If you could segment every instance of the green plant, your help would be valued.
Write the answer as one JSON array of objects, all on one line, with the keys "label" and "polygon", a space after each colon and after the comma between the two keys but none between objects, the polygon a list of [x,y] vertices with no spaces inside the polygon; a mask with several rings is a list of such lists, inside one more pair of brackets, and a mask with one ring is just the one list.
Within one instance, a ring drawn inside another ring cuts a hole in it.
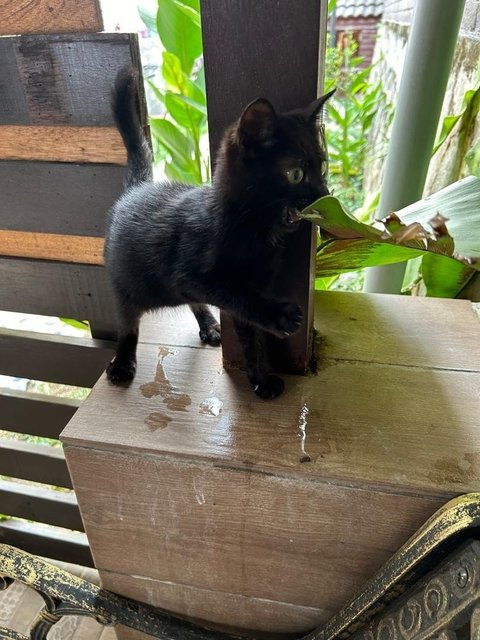
[{"label": "green plant", "polygon": [[[369,267],[406,261],[414,258],[421,263],[420,268],[427,295],[438,297],[455,297],[472,277],[480,271],[480,180],[475,177],[469,177],[451,185],[426,199],[410,205],[396,214],[390,214],[384,221],[385,230],[361,222],[346,212],[338,200],[331,196],[321,198],[304,210],[301,215],[319,226],[322,239],[317,251],[316,270],[320,288],[325,288],[337,275]],[[414,270],[407,275],[411,281],[415,280]],[[431,228],[431,232],[426,229],[427,223]]]},{"label": "green plant", "polygon": [[363,181],[368,135],[375,113],[380,109],[387,106],[386,96],[383,90],[381,82],[372,83],[369,79],[373,66],[362,68],[364,59],[356,54],[358,46],[351,34],[347,34],[342,42],[342,46],[327,48],[326,68],[327,90],[337,87],[336,93],[327,104],[328,124],[327,133],[329,156],[329,186],[335,193],[339,193],[349,209],[356,210],[363,204]]},{"label": "green plant", "polygon": [[157,32],[164,49],[162,57],[161,76],[157,82],[149,82],[152,89],[165,108],[164,117],[151,117],[150,122],[154,146],[155,162],[163,164],[165,174],[169,179],[195,184],[209,180],[210,173],[207,147],[204,143],[207,131],[206,102],[203,62],[199,0],[158,0],[158,8],[155,16],[144,9],[140,9],[140,15],[149,28]]}]

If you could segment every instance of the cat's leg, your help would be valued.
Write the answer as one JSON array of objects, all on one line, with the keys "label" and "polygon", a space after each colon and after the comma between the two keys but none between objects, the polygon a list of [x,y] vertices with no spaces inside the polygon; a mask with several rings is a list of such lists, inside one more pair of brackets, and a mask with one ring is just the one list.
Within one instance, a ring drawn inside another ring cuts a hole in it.
[{"label": "cat's leg", "polygon": [[201,341],[213,346],[219,346],[221,341],[220,325],[211,312],[207,305],[193,303],[189,305],[199,325],[199,334]]},{"label": "cat's leg", "polygon": [[234,325],[240,342],[244,352],[247,375],[251,386],[256,394],[263,399],[273,399],[279,396],[283,392],[284,384],[282,378],[268,372],[268,364],[265,345],[265,336],[263,331],[252,325],[241,320],[234,318]]},{"label": "cat's leg", "polygon": [[106,369],[107,378],[114,384],[118,384],[130,382],[135,377],[136,369],[136,353],[139,331],[139,322],[142,314],[141,310],[132,307],[125,303],[118,302],[119,322],[117,341],[116,355],[108,365]]},{"label": "cat's leg", "polygon": [[[294,302],[265,297],[257,292],[244,286],[232,285],[217,281],[209,285],[208,291],[204,297],[211,304],[231,313],[237,318],[254,325],[281,338],[284,338],[296,332],[302,324],[303,314],[299,305]],[[199,282],[199,287],[203,286]]]}]

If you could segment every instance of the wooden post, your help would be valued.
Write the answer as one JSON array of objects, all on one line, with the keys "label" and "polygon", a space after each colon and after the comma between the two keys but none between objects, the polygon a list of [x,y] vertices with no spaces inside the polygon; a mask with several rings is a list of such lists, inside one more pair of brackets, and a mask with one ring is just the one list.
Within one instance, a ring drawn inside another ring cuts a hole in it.
[{"label": "wooden post", "polygon": [[[316,98],[319,75],[319,43],[325,41],[326,0],[306,0],[298,4],[287,0],[202,0],[201,6],[211,153],[213,164],[223,130],[238,118],[246,104],[258,97],[266,97],[280,111],[287,111],[307,104]],[[270,339],[271,362],[277,372],[306,373],[311,356],[313,316],[314,235],[310,224],[302,223],[302,228],[289,239],[288,261],[279,280],[281,284],[281,297],[294,300],[302,307],[306,320],[298,333],[286,340]],[[241,351],[228,314],[222,314],[222,337],[224,364],[240,367],[242,361]]]}]

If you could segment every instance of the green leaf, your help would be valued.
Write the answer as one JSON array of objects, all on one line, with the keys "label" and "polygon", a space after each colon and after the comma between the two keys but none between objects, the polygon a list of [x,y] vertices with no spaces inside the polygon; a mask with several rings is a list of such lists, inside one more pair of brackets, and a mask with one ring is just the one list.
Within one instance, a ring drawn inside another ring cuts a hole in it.
[{"label": "green leaf", "polygon": [[457,115],[449,115],[445,117],[442,123],[441,128],[433,147],[432,155],[434,155],[442,145],[450,134],[456,124],[461,118],[462,114]]},{"label": "green leaf", "polygon": [[171,162],[165,162],[165,173],[168,178],[174,181],[190,184],[199,184],[202,182],[201,177],[197,176],[197,172],[187,171],[183,171],[177,166]]},{"label": "green leaf", "polygon": [[452,258],[437,254],[429,253],[424,256],[422,263],[421,270],[427,296],[434,297],[445,297],[452,298],[457,296],[463,288],[476,272],[473,268],[458,261]]},{"label": "green leaf", "polygon": [[201,28],[201,21],[199,12],[193,8],[182,2],[175,0],[177,6],[179,10],[183,12],[200,30]]},{"label": "green leaf", "polygon": [[167,52],[174,54],[179,59],[182,71],[188,75],[191,73],[194,61],[202,54],[202,45],[201,30],[199,26],[185,10],[186,3],[182,3],[177,0],[158,0],[157,25],[157,30],[160,38]]},{"label": "green leaf", "polygon": [[338,199],[332,196],[324,196],[303,210],[299,216],[317,224],[322,230],[327,232],[337,238],[368,238],[380,240],[383,232],[373,227],[362,223],[345,211]]},{"label": "green leaf", "polygon": [[66,324],[75,328],[85,330],[83,331],[88,331],[89,329],[89,322],[85,320],[86,321],[80,321],[73,319],[62,317],[58,318]]},{"label": "green leaf", "polygon": [[480,179],[480,139],[469,151],[465,157],[465,161],[470,172],[474,176]]},{"label": "green leaf", "polygon": [[195,166],[192,159],[193,149],[193,144],[191,140],[172,123],[167,120],[160,118],[151,118],[150,122],[153,135],[157,138],[160,143],[164,145],[170,154],[174,163],[178,166],[180,170],[187,172],[195,171]]},{"label": "green leaf", "polygon": [[328,12],[329,14],[333,12],[336,7],[337,1],[338,0],[329,0],[328,5]]},{"label": "green leaf", "polygon": [[162,74],[167,84],[168,88],[173,89],[177,92],[190,98],[199,104],[206,105],[205,89],[201,84],[201,80],[197,76],[197,81],[193,81],[183,72],[179,58],[176,55],[169,52],[163,52]]},{"label": "green leaf", "polygon": [[321,247],[316,256],[316,276],[321,278],[332,277],[342,273],[359,270],[368,267],[386,265],[405,261],[424,254],[422,250],[381,242],[374,242],[370,239],[364,238],[355,238],[351,239],[334,240]]},{"label": "green leaf", "polygon": [[[438,213],[448,219],[447,224],[448,230],[454,241],[456,253],[473,258],[480,259],[480,179],[470,176],[451,185],[432,195],[397,212],[402,221],[408,224],[417,221],[424,225]],[[480,271],[480,262],[473,267]]]},{"label": "green leaf", "polygon": [[165,104],[170,115],[182,126],[187,128],[191,133],[193,129],[197,130],[203,123],[206,117],[206,108],[185,96],[167,91],[165,98]]}]

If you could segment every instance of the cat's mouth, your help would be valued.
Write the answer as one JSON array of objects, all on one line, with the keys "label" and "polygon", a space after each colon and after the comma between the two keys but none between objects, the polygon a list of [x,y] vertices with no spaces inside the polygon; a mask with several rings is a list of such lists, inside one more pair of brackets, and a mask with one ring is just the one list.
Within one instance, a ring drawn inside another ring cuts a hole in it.
[{"label": "cat's mouth", "polygon": [[291,225],[295,226],[301,219],[299,215],[299,209],[286,207],[284,211],[284,222],[287,226],[291,226]]}]

